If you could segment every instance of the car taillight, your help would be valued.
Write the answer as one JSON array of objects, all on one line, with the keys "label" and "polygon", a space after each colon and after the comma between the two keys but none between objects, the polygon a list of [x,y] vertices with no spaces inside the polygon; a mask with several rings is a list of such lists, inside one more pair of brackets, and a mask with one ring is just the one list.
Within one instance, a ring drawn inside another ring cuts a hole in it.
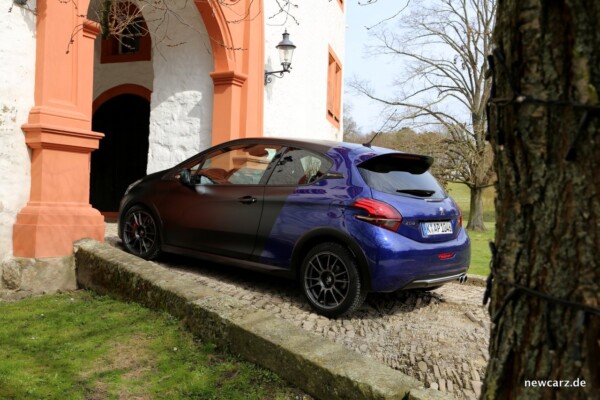
[{"label": "car taillight", "polygon": [[458,222],[459,227],[462,227],[463,225],[463,214],[461,209],[454,199],[453,202],[458,211],[459,215]]},{"label": "car taillight", "polygon": [[441,253],[443,254],[438,254],[438,258],[441,260],[446,260],[454,258],[455,254],[456,253]]},{"label": "car taillight", "polygon": [[391,231],[395,231],[399,228],[402,221],[402,215],[394,208],[389,204],[371,199],[363,198],[356,200],[353,204],[353,206],[366,211],[368,215],[357,214],[355,218],[375,225]]}]

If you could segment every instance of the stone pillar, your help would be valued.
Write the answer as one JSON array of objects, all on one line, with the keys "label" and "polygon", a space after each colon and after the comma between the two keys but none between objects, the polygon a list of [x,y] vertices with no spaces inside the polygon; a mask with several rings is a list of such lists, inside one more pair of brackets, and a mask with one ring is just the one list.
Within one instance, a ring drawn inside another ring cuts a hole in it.
[{"label": "stone pillar", "polygon": [[242,125],[241,116],[245,114],[245,100],[243,103],[243,88],[247,78],[246,74],[237,73],[234,71],[226,71],[224,72],[216,72],[210,73],[214,83],[213,112],[213,121],[212,144],[214,145],[222,143],[229,140],[240,138],[245,136],[242,130]]},{"label": "stone pillar", "polygon": [[23,127],[27,144],[31,149],[31,189],[29,202],[18,214],[13,230],[13,256],[32,258],[65,256],[73,253],[73,241],[87,237],[102,241],[104,236],[104,219],[89,203],[90,153],[98,147],[102,134],[91,131],[91,115],[93,80],[93,43],[99,31],[98,25],[80,16],[86,12],[89,0],[74,0],[73,2],[43,1],[38,2],[37,32],[35,105],[30,112],[28,121]]},{"label": "stone pillar", "polygon": [[[251,136],[262,136],[263,125],[264,31],[263,0],[243,0],[232,4],[223,4],[216,2],[195,2],[211,38],[215,70],[211,75],[214,83],[212,144],[219,144],[229,140]],[[240,15],[248,16],[240,20]]]},{"label": "stone pillar", "polygon": [[[253,17],[246,20],[245,25],[244,46],[245,50],[242,55],[244,59],[243,63],[244,67],[244,71],[248,76],[247,83],[244,88],[242,104],[244,109],[242,116],[242,132],[244,132],[244,136],[254,137],[263,135],[264,97],[265,88],[264,81],[265,63],[264,50],[265,44],[264,29],[265,13],[262,1],[249,1],[246,6]],[[284,131],[279,134],[285,134]]]}]

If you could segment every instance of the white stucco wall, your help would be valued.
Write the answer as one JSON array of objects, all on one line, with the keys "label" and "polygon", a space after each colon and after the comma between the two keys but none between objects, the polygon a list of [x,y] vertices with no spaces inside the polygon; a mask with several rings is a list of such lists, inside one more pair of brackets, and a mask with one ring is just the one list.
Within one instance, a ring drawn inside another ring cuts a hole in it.
[{"label": "white stucco wall", "polygon": [[153,76],[152,61],[146,61],[100,64],[101,48],[101,38],[100,36],[95,40],[94,59],[94,75],[93,98],[95,99],[104,92],[114,87],[124,84],[134,84],[142,86],[152,91],[153,87]]},{"label": "white stucco wall", "polygon": [[[10,13],[4,12],[0,26],[0,75],[0,262],[12,256],[12,232],[17,213],[25,206],[29,198],[30,182],[30,155],[21,126],[27,122],[28,114],[34,104],[35,58],[36,41],[35,36],[35,15],[26,9],[14,6]],[[36,5],[35,0],[29,0],[27,7],[34,9]]]},{"label": "white stucco wall", "polygon": [[213,91],[213,83],[209,74],[213,71],[213,58],[209,38],[200,15],[194,3],[183,0],[177,0],[168,5],[172,12],[177,14],[177,18],[163,10],[155,9],[147,2],[140,6],[152,38],[152,61],[100,64],[101,38],[97,39],[95,44],[94,99],[107,90],[122,84],[134,84],[142,86],[152,91],[151,102],[149,148],[147,172],[150,173],[167,168],[210,146],[211,142]]},{"label": "white stucco wall", "polygon": [[[124,84],[134,84],[142,86],[152,91],[153,87],[153,74],[152,61],[146,61],[100,64],[102,38],[99,34],[94,43],[94,70],[93,97],[94,101],[99,95],[112,88]],[[100,8],[100,0],[91,0],[88,12],[88,18],[97,21]]]},{"label": "white stucco wall", "polygon": [[[278,51],[275,47],[281,40],[283,31],[287,28],[291,40],[297,47],[293,56],[291,72],[280,79],[274,77],[272,82],[265,86],[264,121],[264,136],[274,136],[341,140],[342,136],[341,123],[338,129],[326,118],[327,96],[328,50],[332,48],[339,60],[344,60],[345,14],[337,0],[324,1],[297,2],[298,6],[290,11],[299,24],[282,14],[275,18],[271,18],[278,10],[275,0],[265,0],[265,70],[281,70]],[[342,63],[342,75],[345,67]]]},{"label": "white stucco wall", "polygon": [[209,37],[199,12],[194,3],[184,0],[176,0],[169,6],[179,14],[179,20],[171,17],[169,21],[158,26],[160,11],[144,13],[145,17],[153,36],[153,67],[154,73],[153,90],[151,102],[150,137],[148,161],[148,173],[168,168],[210,146],[211,142],[213,100],[213,81],[209,74],[214,70],[213,58]]}]

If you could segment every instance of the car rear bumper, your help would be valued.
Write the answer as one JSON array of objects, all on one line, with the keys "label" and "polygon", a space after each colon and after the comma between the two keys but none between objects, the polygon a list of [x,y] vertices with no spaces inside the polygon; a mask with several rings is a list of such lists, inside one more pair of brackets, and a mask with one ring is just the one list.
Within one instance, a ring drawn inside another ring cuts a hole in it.
[{"label": "car rear bumper", "polygon": [[458,274],[453,274],[445,276],[421,277],[414,280],[402,289],[408,289],[429,288],[436,287],[453,281],[457,281],[466,282],[466,273],[460,273]]},{"label": "car rear bumper", "polygon": [[425,243],[417,242],[393,232],[367,224],[355,224],[354,238],[360,245],[364,252],[367,260],[371,279],[370,290],[376,292],[391,292],[402,289],[434,287],[458,279],[467,272],[470,264],[470,239],[463,228],[454,240],[436,243]]}]

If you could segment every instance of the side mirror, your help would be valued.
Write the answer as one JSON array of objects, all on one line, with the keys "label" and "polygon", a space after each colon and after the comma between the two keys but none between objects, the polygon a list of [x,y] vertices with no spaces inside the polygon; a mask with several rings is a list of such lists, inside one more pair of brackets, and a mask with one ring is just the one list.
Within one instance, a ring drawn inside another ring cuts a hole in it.
[{"label": "side mirror", "polygon": [[191,171],[188,169],[184,169],[180,171],[179,176],[179,181],[183,184],[187,186],[192,186],[192,182]]}]

